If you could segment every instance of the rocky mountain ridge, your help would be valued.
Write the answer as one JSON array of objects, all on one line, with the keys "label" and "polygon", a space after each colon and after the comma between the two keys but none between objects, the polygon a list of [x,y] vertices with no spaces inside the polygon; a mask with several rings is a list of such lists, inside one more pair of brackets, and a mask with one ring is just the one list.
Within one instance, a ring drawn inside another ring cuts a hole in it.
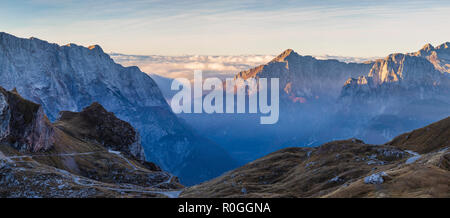
[{"label": "rocky mountain ridge", "polygon": [[376,60],[368,74],[355,78],[348,79],[342,89],[341,95],[341,99],[349,99],[360,101],[370,101],[376,98],[381,98],[384,102],[388,98],[399,97],[403,96],[410,99],[419,98],[417,99],[436,98],[449,102],[448,96],[450,87],[450,75],[447,68],[449,63],[449,58],[450,50],[447,42],[435,48],[429,44],[425,45],[422,49],[415,53],[403,54],[400,53],[392,54],[383,59]]},{"label": "rocky mountain ridge", "polygon": [[[129,124],[119,119],[113,114],[106,111],[100,104],[95,103],[80,112],[62,112],[61,118],[54,123],[50,123],[43,113],[41,106],[24,99],[16,92],[10,92],[0,88],[0,100],[7,96],[8,101],[2,101],[1,105],[8,110],[2,110],[0,114],[1,120],[0,125],[9,131],[2,131],[2,137],[0,141],[0,196],[5,197],[133,197],[158,197],[171,196],[183,187],[176,177],[160,169],[156,164],[146,161],[138,132]],[[45,128],[34,124],[43,122],[46,124]]]},{"label": "rocky mountain ridge", "polygon": [[359,63],[347,63],[336,60],[320,60],[310,56],[304,56],[300,55],[291,49],[287,49],[268,63],[239,73],[234,77],[243,79],[254,78],[280,78],[280,91],[285,95],[295,102],[295,99],[303,99],[299,102],[321,98],[336,97],[336,93],[341,89],[341,86],[349,76],[352,77],[362,75],[371,68],[371,62]]},{"label": "rocky mountain ridge", "polygon": [[426,44],[422,49],[416,52],[409,54],[411,55],[423,57],[430,61],[435,67],[435,68],[441,72],[443,72],[450,73],[450,52],[449,45],[450,47],[450,42],[446,42],[436,47],[430,44]]},{"label": "rocky mountain ridge", "polygon": [[98,102],[109,111],[113,112],[121,119],[127,122],[137,129],[141,137],[147,159],[153,161],[165,169],[178,175],[184,184],[193,184],[218,175],[236,166],[234,162],[225,151],[216,144],[199,136],[172,112],[155,82],[146,74],[142,72],[136,67],[124,67],[116,63],[97,45],[88,48],[72,44],[61,46],[44,41],[36,38],[24,39],[5,33],[0,33],[0,85],[9,90],[16,88],[19,93],[26,98],[41,105],[44,112],[51,121],[55,121],[58,117],[60,111],[80,111],[94,102]]}]

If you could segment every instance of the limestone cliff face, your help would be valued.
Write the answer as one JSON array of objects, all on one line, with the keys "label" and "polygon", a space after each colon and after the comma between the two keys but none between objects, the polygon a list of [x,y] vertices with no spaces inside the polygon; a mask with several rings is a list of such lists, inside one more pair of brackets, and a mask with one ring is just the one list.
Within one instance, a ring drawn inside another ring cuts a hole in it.
[{"label": "limestone cliff face", "polygon": [[448,50],[448,42],[435,48],[431,45],[426,45],[418,52],[407,54],[392,54],[383,59],[376,60],[369,73],[363,76],[348,79],[341,91],[341,96],[344,100],[371,101],[377,98],[379,100],[388,101],[392,98],[397,97],[402,97],[412,99],[417,99],[438,98],[441,100],[448,101],[448,95],[450,77],[448,72],[450,48]]},{"label": "limestone cliff face", "polygon": [[448,42],[437,47],[427,44],[418,52],[406,54],[392,54],[383,59],[376,60],[369,73],[363,76],[348,79],[342,89],[338,100],[340,111],[351,119],[353,123],[362,123],[355,135],[373,143],[383,143],[402,132],[410,130],[446,117],[450,114],[450,74],[448,73],[449,53]]},{"label": "limestone cliff face", "polygon": [[237,74],[235,78],[240,78],[244,79],[253,78],[280,78],[280,93],[284,93],[293,101],[301,99],[302,103],[311,99],[327,97],[336,98],[343,84],[348,77],[356,77],[368,72],[372,63],[346,63],[335,60],[319,60],[313,57],[300,55],[291,49],[288,49],[268,63]]},{"label": "limestone cliff face", "polygon": [[450,52],[449,45],[450,47],[450,42],[446,42],[436,47],[430,44],[425,45],[422,49],[414,53],[409,54],[412,55],[426,58],[428,60],[434,65],[436,69],[442,72],[450,73]]},{"label": "limestone cliff face", "polygon": [[[147,159],[156,163],[164,169],[181,176],[181,179],[191,184],[203,181],[204,179],[219,175],[235,166],[234,161],[216,144],[196,136],[189,127],[179,120],[169,107],[156,83],[146,74],[135,67],[124,67],[116,63],[98,46],[83,47],[73,44],[61,46],[44,41],[36,38],[24,39],[5,33],[0,33],[0,85],[9,90],[16,88],[21,95],[28,99],[41,105],[44,111],[51,121],[55,121],[60,111],[80,111],[94,102],[98,102],[121,119],[131,124],[140,134]],[[214,153],[214,157],[221,157],[213,159],[210,153]]]},{"label": "limestone cliff face", "polygon": [[48,119],[44,113],[42,107],[39,105],[24,99],[16,92],[9,92],[0,87],[0,141],[8,144],[22,151],[35,152],[45,151],[52,148],[54,143],[54,130]]},{"label": "limestone cliff face", "polygon": [[[405,86],[411,85],[413,83],[417,83],[421,84],[428,83],[437,83],[439,79],[439,72],[436,71],[431,63],[425,59],[407,55],[403,54],[392,54],[383,60],[378,60],[374,65],[368,75],[368,77],[373,79],[375,84],[379,85],[385,83],[400,83],[400,85]],[[404,81],[401,84],[400,81]]]}]

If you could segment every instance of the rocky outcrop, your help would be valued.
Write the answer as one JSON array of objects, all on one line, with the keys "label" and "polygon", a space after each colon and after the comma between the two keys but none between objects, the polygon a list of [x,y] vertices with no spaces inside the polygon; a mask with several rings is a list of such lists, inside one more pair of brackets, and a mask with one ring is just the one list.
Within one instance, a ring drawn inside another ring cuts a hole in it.
[{"label": "rocky outcrop", "polygon": [[[57,126],[61,126],[61,128],[82,139],[95,141],[101,144],[108,149],[115,151],[119,151],[129,155],[141,161],[145,161],[145,156],[140,137],[138,132],[128,123],[119,119],[111,112],[106,111],[99,103],[96,102],[85,108],[80,112],[76,112],[62,111],[60,114],[60,118],[56,121]],[[69,131],[75,129],[79,131]]]},{"label": "rocky outcrop", "polygon": [[54,131],[53,127],[46,116],[41,106],[39,105],[24,99],[15,90],[10,92],[0,87],[0,142],[6,143],[21,151],[34,152],[46,151],[52,148],[54,143]]}]

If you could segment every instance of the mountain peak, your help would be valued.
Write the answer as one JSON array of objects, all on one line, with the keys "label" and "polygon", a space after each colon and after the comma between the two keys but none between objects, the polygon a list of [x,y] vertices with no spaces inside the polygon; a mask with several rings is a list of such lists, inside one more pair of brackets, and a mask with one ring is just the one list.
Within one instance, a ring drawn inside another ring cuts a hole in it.
[{"label": "mountain peak", "polygon": [[437,70],[443,73],[450,73],[450,65],[449,65],[447,56],[450,54],[450,50],[448,49],[450,45],[450,42],[446,42],[436,47],[435,47],[428,43],[423,48],[416,52],[410,53],[408,55],[424,57],[425,58],[431,63],[433,64],[436,69]]},{"label": "mountain peak", "polygon": [[450,46],[450,42],[446,42],[436,47],[438,49],[448,49]]},{"label": "mountain peak", "polygon": [[107,113],[107,111],[101,104],[97,102],[93,102],[91,105],[85,108],[84,108],[82,112],[88,113],[92,112],[92,113],[96,112],[97,113]]},{"label": "mountain peak", "polygon": [[92,45],[88,46],[88,48],[89,50],[98,51],[102,53],[103,53],[103,49],[98,45]]},{"label": "mountain peak", "polygon": [[294,52],[294,50],[290,48],[288,49],[287,49],[281,53],[284,54],[285,53],[289,55],[290,53]]},{"label": "mountain peak", "polygon": [[76,135],[80,138],[85,138],[97,141],[105,146],[106,148],[123,152],[132,156],[141,161],[145,161],[144,151],[141,145],[140,136],[136,130],[128,123],[116,117],[113,112],[108,112],[100,103],[96,102],[85,108],[80,112],[76,112],[62,111],[60,118],[57,122],[60,126],[72,126],[76,131],[72,131],[72,135]]},{"label": "mountain peak", "polygon": [[292,55],[299,55],[292,49],[286,49],[286,50],[282,52],[282,53],[272,60],[272,62],[284,62],[286,58]]},{"label": "mountain peak", "polygon": [[434,50],[434,46],[432,44],[428,43],[424,45],[421,50],[427,51],[428,52],[432,50]]}]

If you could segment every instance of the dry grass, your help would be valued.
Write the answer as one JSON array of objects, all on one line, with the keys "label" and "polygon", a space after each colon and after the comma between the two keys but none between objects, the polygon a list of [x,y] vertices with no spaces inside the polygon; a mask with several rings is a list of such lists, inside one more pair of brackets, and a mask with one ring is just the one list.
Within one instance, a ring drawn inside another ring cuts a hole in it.
[{"label": "dry grass", "polygon": [[[450,197],[450,176],[449,167],[450,151],[448,151],[450,134],[450,117],[429,126],[399,136],[391,142],[384,145],[369,145],[354,139],[330,142],[315,148],[287,148],[268,155],[210,181],[188,188],[182,193],[180,197],[243,197],[247,198],[258,197]],[[377,172],[386,172],[383,184],[365,184],[364,178]],[[403,150],[411,150],[419,152],[423,155],[412,164],[406,164],[406,160],[413,156]]]},{"label": "dry grass", "polygon": [[390,142],[386,143],[388,145],[396,146],[403,149],[412,150],[421,153],[425,153],[435,151],[440,148],[450,146],[450,117],[448,117],[440,121],[427,126],[423,128],[418,129],[411,132],[400,135],[395,138]]}]

